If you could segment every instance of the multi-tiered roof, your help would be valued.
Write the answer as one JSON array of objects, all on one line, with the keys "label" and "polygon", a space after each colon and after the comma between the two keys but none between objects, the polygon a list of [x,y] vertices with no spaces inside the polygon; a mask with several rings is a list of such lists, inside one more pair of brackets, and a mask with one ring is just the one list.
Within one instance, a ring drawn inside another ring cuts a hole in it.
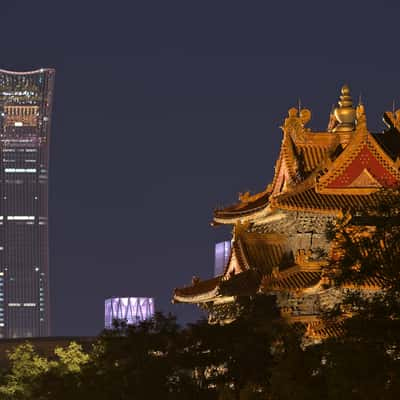
[{"label": "multi-tiered roof", "polygon": [[[380,189],[397,189],[400,185],[400,111],[384,113],[384,118],[387,128],[383,133],[374,134],[368,131],[364,107],[361,103],[353,109],[349,88],[344,85],[338,106],[331,114],[327,132],[313,132],[306,127],[311,118],[311,112],[307,109],[290,109],[282,127],[283,137],[280,154],[276,164],[273,181],[260,193],[253,195],[247,193],[240,195],[238,204],[214,212],[214,224],[230,224],[234,226],[231,256],[222,275],[208,280],[194,280],[191,286],[175,289],[173,300],[177,302],[202,304],[212,313],[213,309],[235,303],[242,296],[250,296],[260,292],[271,293],[295,293],[296,298],[302,298],[299,310],[294,310],[289,301],[287,307],[281,306],[282,311],[295,319],[296,315],[310,316],[310,309],[302,311],[307,293],[319,293],[318,304],[323,302],[321,283],[323,266],[328,262],[330,255],[330,246],[323,234],[328,223],[348,212],[354,215],[362,213],[366,210],[378,209],[380,203],[387,201],[393,191]],[[232,318],[226,317],[215,317],[216,322],[227,322]],[[370,281],[370,290],[379,286],[377,282]]]}]

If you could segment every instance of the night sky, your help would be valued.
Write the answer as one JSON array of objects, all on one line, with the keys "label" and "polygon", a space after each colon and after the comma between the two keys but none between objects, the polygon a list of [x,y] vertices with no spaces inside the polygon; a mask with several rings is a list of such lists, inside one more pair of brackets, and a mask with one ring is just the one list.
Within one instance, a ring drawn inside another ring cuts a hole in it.
[{"label": "night sky", "polygon": [[113,295],[155,296],[157,310],[174,312],[182,323],[200,316],[195,306],[170,304],[173,288],[189,283],[193,274],[205,278],[212,276],[214,242],[230,238],[230,229],[210,227],[214,207],[234,203],[242,190],[260,191],[270,182],[282,135],[279,128],[289,108],[297,105],[298,99],[314,113],[309,127],[315,130],[326,130],[330,108],[337,100],[341,84],[348,83],[356,100],[361,92],[371,131],[382,131],[381,113],[392,108],[393,99],[400,106],[399,10],[394,2],[353,1],[267,1],[261,2],[183,1],[20,1],[2,2],[0,17],[1,41],[1,69],[28,70],[44,67],[56,67],[55,101],[53,111],[50,176],[50,261],[53,334],[58,335],[95,335],[103,326],[104,299]]}]

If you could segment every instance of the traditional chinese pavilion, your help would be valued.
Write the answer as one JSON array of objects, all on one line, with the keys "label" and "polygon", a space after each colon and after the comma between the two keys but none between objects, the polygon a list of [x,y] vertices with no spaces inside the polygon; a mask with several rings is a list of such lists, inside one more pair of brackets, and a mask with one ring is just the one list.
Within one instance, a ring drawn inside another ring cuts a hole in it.
[{"label": "traditional chinese pavilion", "polygon": [[[290,109],[282,127],[283,136],[279,158],[276,163],[273,181],[260,193],[253,195],[246,193],[240,195],[238,204],[214,212],[214,225],[224,224],[233,225],[233,234],[230,258],[222,275],[208,280],[193,279],[191,286],[175,289],[173,302],[197,304],[209,312],[209,323],[230,323],[241,313],[241,300],[261,293],[276,294],[282,316],[293,322],[301,322],[307,325],[309,335],[321,338],[335,334],[335,326],[330,327],[323,324],[319,318],[321,311],[333,305],[340,294],[340,289],[328,284],[322,272],[332,255],[332,249],[326,235],[327,228],[345,214],[360,215],[367,209],[378,209],[379,205],[390,192],[381,189],[399,188],[400,184],[400,111],[384,113],[384,119],[387,129],[382,133],[375,134],[368,131],[364,106],[360,103],[354,108],[349,88],[343,86],[338,106],[331,114],[327,131],[314,132],[306,127],[312,116],[309,109]],[[379,290],[379,283],[371,278],[362,288],[367,291]]]}]

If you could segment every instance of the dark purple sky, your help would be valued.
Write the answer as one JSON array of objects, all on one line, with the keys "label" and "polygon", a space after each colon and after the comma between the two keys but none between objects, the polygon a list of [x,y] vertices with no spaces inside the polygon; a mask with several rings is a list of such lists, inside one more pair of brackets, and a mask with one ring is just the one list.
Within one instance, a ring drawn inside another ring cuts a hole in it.
[{"label": "dark purple sky", "polygon": [[356,99],[362,91],[371,130],[382,130],[381,112],[392,107],[393,98],[400,105],[399,9],[394,6],[398,2],[302,1],[265,1],[261,2],[185,1],[21,1],[15,0],[3,3],[0,15],[2,68],[17,70],[51,67],[57,68],[51,151],[50,212],[51,279],[53,332],[57,335],[93,335],[103,327],[103,300],[110,295],[155,296],[157,309],[176,312],[182,322],[197,317],[195,307],[169,304],[173,288],[188,283],[194,274],[206,278],[212,275],[214,242],[230,237],[229,229],[209,227],[214,206],[236,202],[238,191],[261,191],[271,178],[281,139],[279,127],[288,110],[300,96],[303,105],[312,109],[313,117],[310,127],[325,130],[331,105],[336,102],[341,84],[348,82]]}]

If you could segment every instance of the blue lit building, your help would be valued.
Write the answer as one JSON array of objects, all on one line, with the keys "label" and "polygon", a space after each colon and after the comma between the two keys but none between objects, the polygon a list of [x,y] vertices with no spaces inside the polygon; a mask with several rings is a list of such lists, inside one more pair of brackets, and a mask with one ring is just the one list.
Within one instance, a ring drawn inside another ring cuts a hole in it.
[{"label": "blue lit building", "polygon": [[113,297],[105,300],[105,328],[109,329],[113,328],[113,322],[115,321],[124,322],[128,324],[136,324],[140,322],[153,317],[154,315],[154,299],[146,297]]},{"label": "blue lit building", "polygon": [[229,261],[231,250],[231,242],[229,241],[224,241],[215,244],[215,255],[214,272],[214,276],[216,277],[222,275],[223,275],[225,266],[227,266]]}]

